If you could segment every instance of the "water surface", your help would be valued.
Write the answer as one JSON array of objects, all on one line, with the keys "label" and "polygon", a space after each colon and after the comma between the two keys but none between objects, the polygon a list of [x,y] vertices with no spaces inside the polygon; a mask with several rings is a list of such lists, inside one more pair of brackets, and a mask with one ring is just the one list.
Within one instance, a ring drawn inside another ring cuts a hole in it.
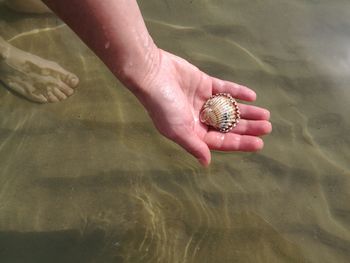
[{"label": "water surface", "polygon": [[53,16],[19,15],[0,6],[0,32],[5,39],[15,38],[11,43],[19,48],[56,61],[79,76],[81,81],[77,94],[62,103],[43,105],[33,104],[0,85],[0,262],[209,262],[350,262],[350,136],[349,104],[350,34],[350,3],[341,0],[331,1],[316,0],[312,1],[175,0],[157,1],[139,1],[150,32],[159,46],[185,58],[209,74],[248,85],[258,93],[257,105],[269,108],[272,114],[273,133],[265,139],[265,149],[259,153],[214,153],[210,169],[203,169],[179,147],[158,134],[140,104],[62,22]]}]

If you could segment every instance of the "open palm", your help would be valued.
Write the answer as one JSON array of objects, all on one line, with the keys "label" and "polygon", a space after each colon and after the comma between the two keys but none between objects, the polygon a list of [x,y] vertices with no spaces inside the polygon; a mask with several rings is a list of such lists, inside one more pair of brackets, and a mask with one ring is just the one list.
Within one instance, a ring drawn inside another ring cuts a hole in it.
[{"label": "open palm", "polygon": [[229,133],[221,133],[211,129],[206,125],[199,121],[199,113],[206,100],[213,94],[222,92],[229,93],[236,99],[248,101],[253,101],[257,98],[255,92],[243,86],[230,82],[211,77],[201,71],[183,59],[159,49],[160,55],[160,62],[157,67],[156,72],[147,85],[148,95],[141,99],[142,104],[143,103],[160,133],[177,143],[198,159],[202,165],[206,166],[210,163],[211,157],[210,150],[231,151],[255,151],[260,150],[263,146],[263,142],[258,136],[264,135],[271,132],[271,125],[269,121],[270,114],[266,109],[244,104],[238,104],[241,112],[241,119],[239,124]]}]

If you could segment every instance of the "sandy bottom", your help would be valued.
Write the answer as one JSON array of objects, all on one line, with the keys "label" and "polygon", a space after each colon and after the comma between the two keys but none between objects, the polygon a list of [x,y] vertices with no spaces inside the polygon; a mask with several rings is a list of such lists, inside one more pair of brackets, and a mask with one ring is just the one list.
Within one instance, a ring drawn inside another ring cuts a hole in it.
[{"label": "sandy bottom", "polygon": [[[350,262],[350,154],[349,83],[350,77],[349,22],[350,4],[345,1],[230,1],[152,1],[140,2],[148,26],[159,46],[184,57],[209,74],[248,85],[258,92],[258,105],[270,108],[274,131],[265,141],[265,149],[258,154],[214,153],[213,162],[209,169],[201,169],[194,159],[177,146],[163,138],[156,132],[143,109],[132,95],[119,84],[100,61],[79,41],[69,29],[53,16],[17,15],[0,5],[0,31],[3,37],[19,48],[58,62],[65,68],[77,74],[82,82],[73,96],[61,103],[42,105],[31,103],[0,85],[0,262],[165,262],[219,262]],[[16,35],[36,29],[32,33]]]}]

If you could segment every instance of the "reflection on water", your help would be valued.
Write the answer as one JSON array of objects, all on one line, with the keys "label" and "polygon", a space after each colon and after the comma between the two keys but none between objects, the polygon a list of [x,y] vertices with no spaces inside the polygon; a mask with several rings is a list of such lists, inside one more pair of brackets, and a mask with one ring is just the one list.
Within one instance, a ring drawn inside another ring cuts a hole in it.
[{"label": "reflection on water", "polygon": [[1,7],[0,33],[8,40],[23,32],[59,26],[56,30],[41,30],[34,34],[25,34],[12,40],[12,45],[56,61],[79,76],[81,81],[77,94],[62,103],[46,105],[32,104],[0,86],[0,262],[350,262],[350,157],[349,88],[349,4],[345,1],[258,1],[140,1],[148,26],[159,46],[186,58],[208,73],[223,78],[247,84],[258,92],[258,104],[271,109],[274,131],[266,140],[265,149],[257,154],[232,154],[214,153],[212,166],[204,170],[179,147],[163,138],[155,131],[146,114],[133,96],[120,85],[101,63],[73,34],[70,30],[54,17],[18,15]]}]

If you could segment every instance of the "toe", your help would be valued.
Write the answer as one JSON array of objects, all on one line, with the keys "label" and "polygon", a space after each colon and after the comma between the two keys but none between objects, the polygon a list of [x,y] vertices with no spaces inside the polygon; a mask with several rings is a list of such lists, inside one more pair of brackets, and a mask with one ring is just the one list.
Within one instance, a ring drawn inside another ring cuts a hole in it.
[{"label": "toe", "polygon": [[70,87],[73,88],[77,87],[78,83],[79,83],[79,79],[75,74],[65,71],[61,73],[60,78],[62,82],[63,82]]},{"label": "toe", "polygon": [[74,88],[78,85],[79,81],[79,79],[76,75],[72,74],[68,74],[70,75],[67,75],[66,79],[66,83],[71,87]]},{"label": "toe", "polygon": [[74,74],[68,71],[63,68],[58,64],[55,62],[46,62],[46,64],[41,66],[41,74],[45,76],[50,76],[54,78],[59,79],[65,83],[72,88],[76,87],[77,86],[79,82],[79,78]]},{"label": "toe", "polygon": [[25,96],[26,92],[25,91],[24,86],[19,84],[18,81],[13,80],[12,78],[8,78],[6,83],[8,87],[22,95]]},{"label": "toe", "polygon": [[67,96],[71,96],[74,92],[74,91],[70,86],[65,84],[65,83],[60,81],[57,85],[57,88],[63,93]]},{"label": "toe", "polygon": [[33,93],[32,95],[31,93],[31,99],[36,102],[43,103],[47,103],[48,101],[47,97],[46,99],[45,96],[43,94],[39,94],[39,95]]},{"label": "toe", "polygon": [[59,102],[59,99],[54,95],[52,91],[48,91],[47,93],[48,97],[48,101],[51,102]]},{"label": "toe", "polygon": [[47,103],[48,101],[43,94],[35,94],[35,89],[30,83],[26,83],[25,81],[20,80],[16,79],[18,80],[8,82],[8,87],[17,92],[26,98],[34,102],[43,103]]},{"label": "toe", "polygon": [[53,94],[60,100],[68,99],[67,98],[67,96],[60,90],[56,87],[54,88],[53,89]]}]

